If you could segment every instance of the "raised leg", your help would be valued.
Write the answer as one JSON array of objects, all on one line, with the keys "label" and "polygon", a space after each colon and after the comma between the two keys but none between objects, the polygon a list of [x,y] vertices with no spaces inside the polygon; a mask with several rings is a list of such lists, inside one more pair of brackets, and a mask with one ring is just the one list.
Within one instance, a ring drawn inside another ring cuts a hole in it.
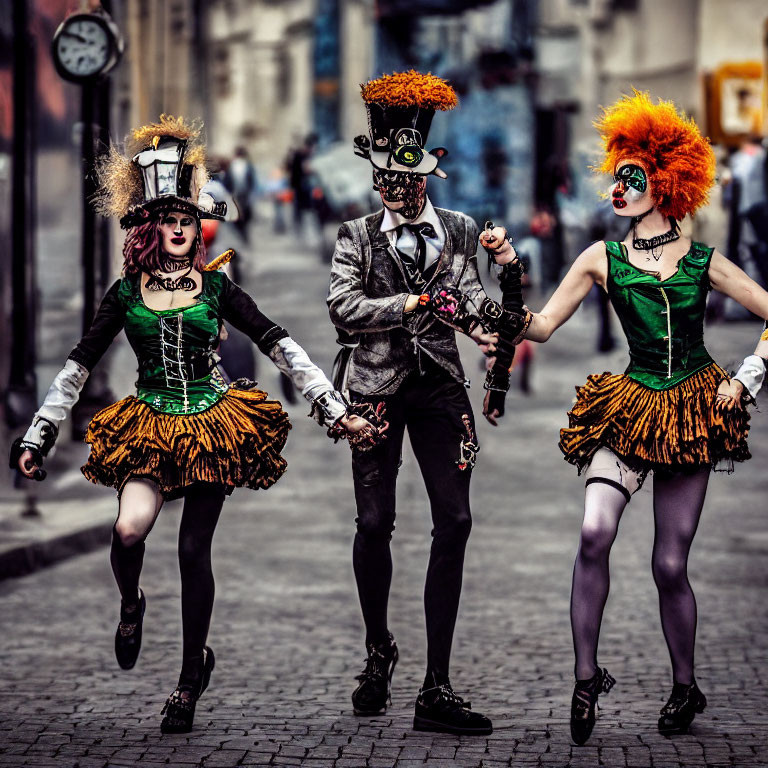
[{"label": "raised leg", "polygon": [[128,481],[123,488],[120,498],[118,518],[114,526],[110,558],[113,571],[124,605],[128,607],[138,606],[139,599],[138,592],[139,579],[142,567],[145,547],[144,542],[152,528],[164,501],[155,483],[147,479],[137,478]]}]

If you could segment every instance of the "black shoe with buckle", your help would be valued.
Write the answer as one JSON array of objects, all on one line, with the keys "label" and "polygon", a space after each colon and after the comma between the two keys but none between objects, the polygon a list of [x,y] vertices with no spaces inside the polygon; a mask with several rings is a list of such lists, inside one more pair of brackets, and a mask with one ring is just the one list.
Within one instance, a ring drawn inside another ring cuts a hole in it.
[{"label": "black shoe with buckle", "polygon": [[414,730],[438,732],[466,735],[490,735],[493,730],[492,722],[484,715],[471,711],[470,704],[454,693],[450,684],[447,680],[441,684],[420,689],[415,705]]},{"label": "black shoe with buckle", "polygon": [[695,715],[703,712],[707,705],[707,700],[695,682],[687,684],[674,683],[672,692],[666,704],[661,710],[658,725],[659,732],[664,735],[675,735],[687,733]]},{"label": "black shoe with buckle", "polygon": [[391,702],[390,692],[392,676],[399,657],[397,646],[391,633],[388,634],[387,640],[379,644],[367,644],[368,655],[365,668],[361,674],[355,678],[360,682],[351,697],[355,714],[360,715],[375,715],[386,711],[387,704]]},{"label": "black shoe with buckle", "polygon": [[596,722],[596,710],[598,706],[598,696],[602,693],[608,693],[615,683],[615,679],[604,669],[598,668],[597,672],[587,680],[577,680],[573,693],[570,720],[571,736],[576,745],[583,745],[589,738]]},{"label": "black shoe with buckle", "polygon": [[139,601],[128,610],[125,602],[121,600],[120,621],[115,636],[115,653],[119,666],[126,671],[134,667],[141,648],[143,617],[145,612],[146,602],[143,591],[139,588]]},{"label": "black shoe with buckle", "polygon": [[180,733],[187,733],[191,731],[194,719],[196,704],[209,685],[211,673],[215,665],[215,659],[212,649],[206,645],[202,659],[202,669],[199,681],[195,684],[187,684],[180,679],[178,686],[171,694],[167,700],[161,712],[165,716],[161,722],[161,732],[165,734]]}]

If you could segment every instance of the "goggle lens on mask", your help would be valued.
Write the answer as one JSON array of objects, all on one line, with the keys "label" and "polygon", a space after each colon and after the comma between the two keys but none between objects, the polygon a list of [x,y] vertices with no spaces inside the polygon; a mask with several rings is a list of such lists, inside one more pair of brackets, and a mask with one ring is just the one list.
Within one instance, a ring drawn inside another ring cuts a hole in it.
[{"label": "goggle lens on mask", "polygon": [[416,145],[401,145],[394,150],[392,154],[394,160],[399,164],[406,167],[411,168],[415,167],[422,161],[424,154],[420,147]]}]

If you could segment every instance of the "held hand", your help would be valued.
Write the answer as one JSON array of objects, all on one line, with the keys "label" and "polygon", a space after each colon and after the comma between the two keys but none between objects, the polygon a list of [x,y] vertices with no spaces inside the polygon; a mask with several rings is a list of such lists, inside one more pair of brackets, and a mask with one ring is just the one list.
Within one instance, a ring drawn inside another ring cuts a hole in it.
[{"label": "held hand", "polygon": [[373,445],[379,440],[381,433],[385,430],[380,430],[366,419],[355,414],[340,418],[340,423],[344,428],[351,445],[369,444]]},{"label": "held hand", "polygon": [[471,331],[470,336],[480,348],[484,355],[488,357],[492,356],[496,351],[496,346],[499,340],[499,333],[488,333],[484,331],[482,326],[478,325]]},{"label": "held hand", "polygon": [[348,434],[356,434],[366,430],[372,432],[376,430],[367,420],[355,414],[350,414],[352,415],[342,417],[340,420],[341,425],[343,426]]},{"label": "held hand", "polygon": [[[375,409],[372,405],[362,406],[373,419],[373,423],[366,418],[352,412],[342,418],[329,431],[329,435],[336,439],[346,437],[351,447],[364,451],[369,450],[386,438],[386,434],[389,424],[383,418],[385,407],[382,402]],[[360,408],[360,404],[352,404],[350,408]]]},{"label": "held hand", "polygon": [[715,403],[715,408],[720,409],[731,410],[735,407],[741,407],[741,400],[744,387],[740,381],[735,379],[724,379],[718,387]]}]

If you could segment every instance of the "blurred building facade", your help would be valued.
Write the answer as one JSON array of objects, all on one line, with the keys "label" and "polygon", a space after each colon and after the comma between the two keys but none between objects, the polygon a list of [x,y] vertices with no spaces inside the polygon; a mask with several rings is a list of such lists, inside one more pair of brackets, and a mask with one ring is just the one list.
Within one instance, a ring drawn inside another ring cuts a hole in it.
[{"label": "blurred building facade", "polygon": [[266,0],[214,0],[206,4],[207,94],[207,121],[210,146],[214,153],[230,156],[237,146],[244,145],[256,163],[266,166],[287,155],[290,148],[316,130],[321,143],[349,139],[361,130],[363,121],[358,117],[359,85],[370,73],[373,44],[373,3],[368,0],[289,0],[277,3]]},{"label": "blurred building facade", "polygon": [[[435,117],[428,144],[450,150],[442,165],[449,179],[429,181],[435,203],[463,210],[480,221],[496,217],[518,235],[526,234],[537,211],[549,211],[564,230],[577,230],[596,202],[595,181],[588,170],[595,156],[596,138],[592,123],[600,108],[635,87],[677,103],[711,131],[712,79],[725,66],[765,69],[766,0],[474,0],[104,0],[127,41],[123,60],[110,76],[110,136],[118,141],[133,127],[157,118],[162,111],[204,120],[211,155],[229,157],[243,145],[265,178],[270,170],[282,168],[290,149],[310,132],[319,133],[319,151],[331,144],[349,172],[369,177],[370,169],[352,153],[351,138],[367,129],[358,86],[372,76],[411,67],[449,78],[460,96],[459,109]],[[11,184],[15,136],[12,50],[27,46],[35,83],[32,116],[27,129],[35,144],[36,173],[42,181],[29,201],[38,252],[58,254],[39,287],[41,304],[62,313],[78,305],[81,199],[72,193],[83,173],[79,139],[79,87],[59,80],[49,59],[52,30],[77,4],[69,0],[10,0],[6,6],[24,6],[29,20],[28,36],[18,40],[7,14],[0,19],[0,202],[9,201],[0,217],[0,239],[8,244],[13,215]],[[7,330],[10,310],[8,272],[0,272],[0,294],[5,313],[0,328]],[[2,388],[8,379],[8,333],[0,337]],[[112,273],[118,273],[122,237],[112,238]],[[52,331],[45,329],[37,344],[45,349]],[[565,261],[583,243],[574,236]],[[5,247],[3,266],[11,260]]]},{"label": "blurred building facade", "polygon": [[571,182],[568,190],[574,210],[583,221],[595,200],[596,187],[603,183],[589,172],[599,147],[592,123],[602,108],[634,88],[649,91],[652,97],[671,100],[695,118],[698,124],[717,141],[711,117],[709,79],[722,66],[750,62],[759,67],[765,61],[768,6],[763,0],[738,0],[726,3],[717,0],[609,0],[539,0],[536,33],[536,106],[539,117],[548,116],[550,137],[548,150],[551,165],[568,170]]}]

